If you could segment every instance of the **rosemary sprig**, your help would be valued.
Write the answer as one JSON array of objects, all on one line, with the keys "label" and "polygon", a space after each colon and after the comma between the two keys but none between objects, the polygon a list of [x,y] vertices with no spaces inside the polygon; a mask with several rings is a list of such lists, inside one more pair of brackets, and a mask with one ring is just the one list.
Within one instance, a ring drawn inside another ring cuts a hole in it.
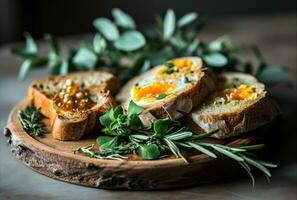
[{"label": "rosemary sprig", "polygon": [[40,111],[40,108],[38,109],[35,107],[33,103],[24,108],[24,109],[19,111],[18,116],[18,118],[23,128],[28,134],[32,136],[37,137],[43,136],[46,131],[44,129],[44,125],[41,120],[42,120],[43,116]]},{"label": "rosemary sprig", "polygon": [[170,155],[174,155],[178,158],[180,158],[186,163],[192,162],[183,154],[183,150],[198,152],[206,155],[214,159],[221,155],[225,156],[237,162],[243,167],[250,177],[254,186],[255,179],[252,173],[252,168],[259,169],[269,179],[271,174],[268,168],[275,168],[277,165],[257,159],[250,151],[261,149],[265,146],[262,144],[242,146],[235,147],[207,142],[204,140],[219,130],[216,130],[206,133],[198,135],[193,133],[181,125],[180,122],[168,119],[159,119],[153,122],[150,128],[146,129],[142,126],[138,116],[144,109],[138,106],[131,101],[126,113],[121,106],[111,109],[100,118],[100,122],[105,128],[103,129],[104,135],[97,138],[96,142],[99,146],[99,151],[94,150],[95,143],[86,147],[80,147],[74,150],[74,152],[81,152],[91,157],[102,159],[115,159],[117,160],[128,159],[127,154],[131,154],[135,153],[143,159],[148,160],[158,159]]}]

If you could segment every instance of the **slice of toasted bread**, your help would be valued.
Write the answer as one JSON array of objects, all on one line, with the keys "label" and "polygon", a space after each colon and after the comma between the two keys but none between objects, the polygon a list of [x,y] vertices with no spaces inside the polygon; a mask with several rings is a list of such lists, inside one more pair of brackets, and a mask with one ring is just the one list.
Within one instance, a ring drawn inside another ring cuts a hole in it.
[{"label": "slice of toasted bread", "polygon": [[170,61],[164,65],[157,66],[143,74],[131,80],[125,85],[121,89],[116,98],[125,108],[131,99],[138,105],[146,108],[146,110],[141,117],[143,122],[146,121],[151,121],[155,118],[161,118],[168,117],[172,119],[178,119],[191,112],[194,107],[201,103],[206,96],[215,89],[215,76],[209,69],[203,68],[203,64],[201,59],[197,57],[184,57],[182,58],[177,58]]},{"label": "slice of toasted bread", "polygon": [[280,113],[277,105],[268,96],[267,98],[264,85],[260,83],[251,75],[240,73],[225,73],[218,77],[217,90],[200,106],[191,112],[189,116],[185,118],[185,124],[196,133],[208,132],[215,129],[219,129],[219,133],[212,135],[217,138],[225,138],[237,135],[241,133],[251,131],[273,120]]},{"label": "slice of toasted bread", "polygon": [[115,105],[115,101],[111,94],[116,92],[119,87],[118,81],[116,79],[112,74],[104,71],[98,71],[96,72],[87,72],[73,73],[66,75],[62,75],[50,77],[34,81],[29,88],[28,93],[28,99],[34,102],[35,106],[41,109],[42,114],[49,118],[52,129],[53,138],[60,140],[78,140],[85,134],[93,130],[96,124],[98,115],[105,113],[110,107]]}]

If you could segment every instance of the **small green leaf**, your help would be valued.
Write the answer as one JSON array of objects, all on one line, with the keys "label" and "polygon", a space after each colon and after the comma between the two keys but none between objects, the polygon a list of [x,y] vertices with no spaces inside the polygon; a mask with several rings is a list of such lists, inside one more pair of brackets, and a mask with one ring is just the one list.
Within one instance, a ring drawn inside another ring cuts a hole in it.
[{"label": "small green leaf", "polygon": [[97,136],[96,143],[101,146],[102,145],[106,143],[111,141],[113,138],[114,137],[106,136],[99,136],[98,138]]},{"label": "small green leaf", "polygon": [[203,57],[205,62],[209,65],[213,67],[221,67],[225,66],[228,62],[228,61],[227,57],[220,53],[209,53],[211,54],[204,55],[204,57]]},{"label": "small green leaf", "polygon": [[110,127],[108,126],[112,123],[113,119],[112,117],[113,115],[113,108],[110,108],[104,115],[100,116],[99,120],[102,126],[103,125],[105,127]]},{"label": "small green leaf", "polygon": [[107,149],[111,149],[119,145],[119,136],[118,138],[117,136],[113,138],[105,143],[103,143],[100,147],[100,151],[106,150]]},{"label": "small green leaf", "polygon": [[158,159],[160,156],[160,152],[158,146],[155,144],[151,143],[149,144],[141,145],[137,150],[137,154],[143,158],[143,159],[147,160]]},{"label": "small green leaf", "polygon": [[45,34],[45,35],[44,37],[46,41],[50,43],[52,49],[51,50],[54,54],[59,55],[60,51],[57,39],[55,37],[50,34]]},{"label": "small green leaf", "polygon": [[115,9],[112,9],[112,14],[115,21],[118,26],[129,29],[134,29],[135,27],[135,23],[132,17],[126,13],[121,10],[117,8],[113,8]]},{"label": "small green leaf", "polygon": [[176,121],[168,119],[158,119],[153,122],[153,127],[154,131],[158,136],[162,136],[162,135],[166,134],[169,129],[169,128],[181,125],[179,121]]},{"label": "small green leaf", "polygon": [[171,9],[167,10],[167,11],[165,15],[163,26],[163,36],[165,40],[168,40],[173,34],[175,30],[175,15],[173,10]]},{"label": "small green leaf", "polygon": [[95,27],[98,31],[100,31],[105,38],[110,41],[112,41],[116,40],[119,36],[119,32],[117,28],[114,24],[114,23],[109,20],[110,19],[102,18],[98,18],[93,21],[94,28]]},{"label": "small green leaf", "polygon": [[93,40],[93,47],[94,51],[98,54],[102,53],[106,48],[106,42],[104,38],[99,34],[96,34]]},{"label": "small green leaf", "polygon": [[128,116],[131,116],[133,114],[137,114],[137,115],[144,111],[144,108],[139,106],[135,103],[132,101],[131,100],[128,106]]},{"label": "small green leaf", "polygon": [[277,66],[267,66],[269,67],[265,67],[262,71],[261,70],[258,76],[259,80],[264,83],[269,84],[274,84],[284,80],[285,78],[285,74],[281,67]]},{"label": "small green leaf", "polygon": [[146,41],[144,37],[140,32],[136,31],[129,31],[125,32],[116,40],[114,44],[117,49],[124,51],[133,51],[138,49],[142,47],[146,44]]},{"label": "small green leaf", "polygon": [[179,19],[177,23],[178,27],[182,27],[187,25],[194,21],[198,16],[198,14],[194,12],[190,12],[192,13],[189,13],[185,15],[181,18]]},{"label": "small green leaf", "polygon": [[67,60],[63,60],[61,65],[60,68],[60,74],[67,74],[69,71],[69,64]]},{"label": "small green leaf", "polygon": [[97,62],[97,56],[90,50],[84,47],[83,47],[79,49],[79,50],[73,58],[73,61],[76,65],[84,67],[90,70],[94,70]]},{"label": "small green leaf", "polygon": [[30,34],[28,33],[23,34],[25,35],[26,41],[26,52],[30,53],[31,54],[36,54],[38,50],[37,47],[37,46],[34,40]]},{"label": "small green leaf", "polygon": [[124,114],[123,113],[123,108],[120,106],[116,106],[113,111],[113,117],[116,118],[120,115]]},{"label": "small green leaf", "polygon": [[222,36],[213,41],[209,43],[208,48],[211,51],[229,51],[229,52],[233,51],[237,49],[230,38],[231,37],[226,36]]},{"label": "small green leaf", "polygon": [[157,100],[159,100],[163,99],[167,96],[169,95],[163,93],[162,94],[158,94],[156,97]]},{"label": "small green leaf", "polygon": [[23,80],[28,74],[32,66],[31,65],[31,61],[32,60],[28,59],[24,61],[21,66],[19,72],[18,78],[21,80]]},{"label": "small green leaf", "polygon": [[139,118],[138,114],[133,114],[129,115],[129,127],[140,127],[141,126],[141,122]]}]

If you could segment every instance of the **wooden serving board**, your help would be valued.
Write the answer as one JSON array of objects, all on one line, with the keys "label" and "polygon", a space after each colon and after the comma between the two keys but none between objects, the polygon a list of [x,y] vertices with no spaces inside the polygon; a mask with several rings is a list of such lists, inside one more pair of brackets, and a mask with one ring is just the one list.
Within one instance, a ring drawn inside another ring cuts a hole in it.
[{"label": "wooden serving board", "polygon": [[[9,116],[6,131],[6,136],[9,137],[12,153],[24,164],[34,170],[42,174],[59,180],[76,184],[99,188],[110,189],[121,189],[142,190],[163,189],[183,187],[195,185],[214,181],[231,176],[235,172],[238,167],[237,163],[225,157],[221,157],[214,159],[204,155],[194,155],[190,157],[190,164],[184,163],[181,159],[175,158],[148,161],[140,160],[126,160],[122,161],[114,160],[104,160],[92,158],[82,155],[75,154],[71,151],[78,146],[85,146],[92,143],[95,143],[96,135],[91,135],[78,141],[61,141],[53,139],[51,134],[47,134],[43,137],[32,137],[25,132],[18,120],[17,114],[19,110],[24,108],[28,103],[24,100],[13,108]],[[255,141],[256,137],[237,138],[229,144],[233,145],[246,145]]]}]

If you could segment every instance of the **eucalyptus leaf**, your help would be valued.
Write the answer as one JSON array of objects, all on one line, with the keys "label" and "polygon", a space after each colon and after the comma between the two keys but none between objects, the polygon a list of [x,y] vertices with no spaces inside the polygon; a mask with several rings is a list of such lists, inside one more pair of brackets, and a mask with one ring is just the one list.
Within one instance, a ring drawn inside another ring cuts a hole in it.
[{"label": "eucalyptus leaf", "polygon": [[69,71],[69,64],[67,60],[63,60],[61,65],[60,68],[60,74],[67,74]]},{"label": "eucalyptus leaf", "polygon": [[208,54],[205,54],[203,58],[206,63],[210,66],[215,67],[221,67],[225,66],[228,62],[228,61],[227,57],[220,53],[212,53]]},{"label": "eucalyptus leaf", "polygon": [[107,45],[105,40],[100,34],[96,34],[93,40],[93,47],[94,51],[98,54],[102,53],[106,48],[106,44]]},{"label": "eucalyptus leaf", "polygon": [[114,41],[115,40],[119,37],[119,33],[118,29],[113,22],[112,23],[109,19],[103,18],[98,18],[93,21],[93,23],[94,27],[99,31],[100,31],[105,38],[110,41]]},{"label": "eucalyptus leaf", "polygon": [[28,59],[24,61],[21,66],[19,72],[18,78],[21,80],[22,80],[27,76],[29,71],[32,66],[30,65],[32,64],[30,59]]},{"label": "eucalyptus leaf", "polygon": [[173,34],[175,30],[175,22],[176,24],[175,19],[176,21],[174,11],[171,9],[170,9],[166,12],[163,24],[163,38],[166,40],[168,40]]},{"label": "eucalyptus leaf", "polygon": [[178,27],[182,27],[187,25],[191,23],[192,22],[197,19],[198,15],[197,13],[193,12],[189,13],[188,13],[179,19],[177,22]]},{"label": "eucalyptus leaf", "polygon": [[47,42],[49,42],[49,43],[51,46],[51,52],[57,55],[61,54],[60,53],[60,51],[57,39],[52,35],[50,34],[45,34],[45,36],[44,37]]},{"label": "eucalyptus leaf", "polygon": [[25,47],[26,52],[30,53],[31,54],[36,54],[38,50],[37,46],[34,40],[30,34],[29,33],[25,33],[24,35],[26,39],[26,49]]},{"label": "eucalyptus leaf", "polygon": [[117,8],[113,8],[115,9],[112,9],[112,14],[115,21],[118,26],[129,29],[134,29],[136,26],[134,21],[132,17],[126,13],[121,10]]},{"label": "eucalyptus leaf", "polygon": [[128,31],[121,34],[121,35],[117,40],[116,38],[114,45],[118,50],[127,51],[133,51],[138,49],[142,47],[146,44],[146,41],[144,37],[140,32],[136,31]]},{"label": "eucalyptus leaf", "polygon": [[143,158],[143,159],[147,160],[151,160],[156,159],[160,157],[160,153],[159,149],[157,145],[152,143],[148,143],[150,144],[142,145],[137,149],[137,154]]},{"label": "eucalyptus leaf", "polygon": [[258,77],[260,81],[265,83],[268,84],[274,84],[284,80],[285,78],[285,74],[281,67],[280,66],[276,66],[272,65],[274,66],[269,66],[265,68],[259,73]]},{"label": "eucalyptus leaf", "polygon": [[84,47],[83,47],[79,49],[79,50],[73,58],[73,63],[76,65],[84,67],[90,70],[94,70],[98,59],[96,55],[90,50]]}]

